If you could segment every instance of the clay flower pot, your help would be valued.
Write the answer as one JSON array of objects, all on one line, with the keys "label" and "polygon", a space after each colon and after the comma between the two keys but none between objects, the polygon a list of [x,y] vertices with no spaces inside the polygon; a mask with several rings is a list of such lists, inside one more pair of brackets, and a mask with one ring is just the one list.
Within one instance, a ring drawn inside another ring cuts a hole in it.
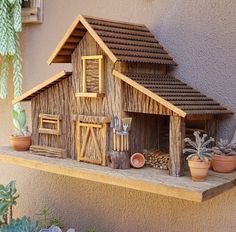
[{"label": "clay flower pot", "polygon": [[228,156],[218,155],[214,154],[212,158],[212,167],[214,171],[222,173],[229,173],[234,171],[236,167],[236,156]]},{"label": "clay flower pot", "polygon": [[193,181],[204,181],[206,177],[208,174],[208,172],[210,165],[211,162],[206,160],[207,161],[192,160],[188,160],[188,164],[190,169],[190,171],[192,178]]},{"label": "clay flower pot", "polygon": [[31,143],[31,136],[11,136],[10,138],[11,144],[14,150],[17,151],[25,151],[29,150]]},{"label": "clay flower pot", "polygon": [[140,153],[134,153],[130,158],[130,163],[132,167],[137,168],[142,168],[145,164],[145,157]]}]

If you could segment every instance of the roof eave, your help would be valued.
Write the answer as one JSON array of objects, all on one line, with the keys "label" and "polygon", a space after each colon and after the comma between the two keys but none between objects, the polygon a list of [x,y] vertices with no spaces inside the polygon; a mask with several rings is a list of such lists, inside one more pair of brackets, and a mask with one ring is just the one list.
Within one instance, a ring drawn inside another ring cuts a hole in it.
[{"label": "roof eave", "polygon": [[117,58],[116,57],[106,45],[95,31],[86,20],[82,15],[79,15],[73,22],[61,40],[58,44],[56,48],[51,55],[47,62],[48,64],[49,65],[55,62],[55,63],[59,63],[61,62],[56,62],[55,60],[60,51],[63,47],[73,32],[76,28],[79,23],[81,23],[94,39],[109,57],[112,61],[114,64],[117,60]]},{"label": "roof eave", "polygon": [[145,94],[147,95],[156,101],[163,105],[167,108],[169,109],[181,117],[185,118],[187,114],[186,113],[186,112],[175,106],[168,101],[167,101],[159,96],[155,94],[141,85],[129,78],[125,75],[121,73],[114,69],[112,74],[128,84],[133,87]]}]

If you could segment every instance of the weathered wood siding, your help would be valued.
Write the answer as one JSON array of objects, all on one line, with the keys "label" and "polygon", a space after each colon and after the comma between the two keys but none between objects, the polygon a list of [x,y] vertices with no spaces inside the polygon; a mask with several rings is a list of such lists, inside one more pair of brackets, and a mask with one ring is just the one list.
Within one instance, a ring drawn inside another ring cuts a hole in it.
[{"label": "weathered wood siding", "polygon": [[143,152],[145,148],[146,149],[159,149],[163,151],[169,152],[169,139],[168,134],[169,127],[168,125],[169,121],[169,117],[148,114],[134,113],[130,113],[129,116],[132,117],[131,138],[130,142],[131,144],[131,154],[132,154],[136,152]]},{"label": "weathered wood siding", "polygon": [[[72,83],[72,77],[68,77],[52,86],[46,90],[35,96],[32,100],[32,144],[35,145],[47,146],[65,149],[67,153],[67,157],[74,159],[75,157],[75,124],[73,120],[73,116],[77,111],[77,105],[75,95],[75,89]],[[62,118],[61,123],[61,135],[57,136],[58,135],[42,134],[38,132],[39,124],[39,114],[46,114],[61,115]]]},{"label": "weathered wood siding", "polygon": [[146,95],[127,84],[124,84],[123,101],[123,107],[124,111],[130,112],[145,113],[163,115],[174,115],[174,112],[165,107]]},{"label": "weathered wood siding", "polygon": [[97,98],[79,97],[77,99],[79,114],[91,115],[98,116],[107,116],[111,117],[116,116],[121,116],[121,81],[117,78],[113,77],[112,70],[114,65],[110,59],[106,56],[104,52],[100,47],[94,40],[89,33],[87,33],[80,42],[78,46],[75,50],[72,56],[73,76],[73,82],[76,87],[76,92],[82,92],[82,63],[81,56],[104,55],[104,59],[105,81],[104,79],[105,87],[104,85],[105,93],[105,97],[101,98]]}]

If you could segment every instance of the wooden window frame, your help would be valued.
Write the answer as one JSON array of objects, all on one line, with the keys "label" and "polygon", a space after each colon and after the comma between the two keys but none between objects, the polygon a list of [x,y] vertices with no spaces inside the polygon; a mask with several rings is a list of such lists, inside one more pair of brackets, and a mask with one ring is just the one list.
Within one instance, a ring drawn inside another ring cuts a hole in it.
[{"label": "wooden window frame", "polygon": [[[39,127],[38,132],[42,134],[48,134],[57,135],[61,135],[61,128],[60,123],[61,119],[60,115],[41,114],[39,116]],[[55,129],[53,129],[45,128],[44,125],[45,123],[52,124],[56,125],[55,126]]]},{"label": "wooden window frame", "polygon": [[[92,56],[83,56],[81,57],[83,65],[82,66],[83,71],[82,74],[82,92],[76,93],[76,96],[79,97],[92,97],[90,98],[104,97],[104,56],[102,55],[96,55]],[[97,93],[93,92],[87,92],[86,85],[86,61],[88,60],[98,60],[99,62],[99,71],[98,69],[99,75],[99,89]]]}]

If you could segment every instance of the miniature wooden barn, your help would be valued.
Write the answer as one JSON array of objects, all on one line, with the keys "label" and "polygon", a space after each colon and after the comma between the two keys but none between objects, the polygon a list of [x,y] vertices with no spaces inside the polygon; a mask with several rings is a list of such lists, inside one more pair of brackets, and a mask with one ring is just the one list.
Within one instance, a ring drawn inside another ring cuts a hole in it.
[{"label": "miniature wooden barn", "polygon": [[155,147],[168,151],[171,158],[170,175],[179,176],[183,174],[183,139],[186,133],[197,128],[207,132],[210,136],[215,136],[217,119],[219,115],[228,114],[232,112],[179,80],[168,74],[168,66],[176,64],[145,25],[113,21],[84,16],[79,16],[73,23],[64,36],[49,59],[48,63],[72,63],[73,73],[63,72],[59,74],[14,100],[14,103],[31,99],[32,104],[33,136],[32,150],[39,151],[45,150],[55,154],[55,150],[69,158],[105,165],[105,155],[111,148],[111,139],[110,121],[116,116],[121,117],[132,117],[132,125],[130,137],[130,153],[136,152]]}]

